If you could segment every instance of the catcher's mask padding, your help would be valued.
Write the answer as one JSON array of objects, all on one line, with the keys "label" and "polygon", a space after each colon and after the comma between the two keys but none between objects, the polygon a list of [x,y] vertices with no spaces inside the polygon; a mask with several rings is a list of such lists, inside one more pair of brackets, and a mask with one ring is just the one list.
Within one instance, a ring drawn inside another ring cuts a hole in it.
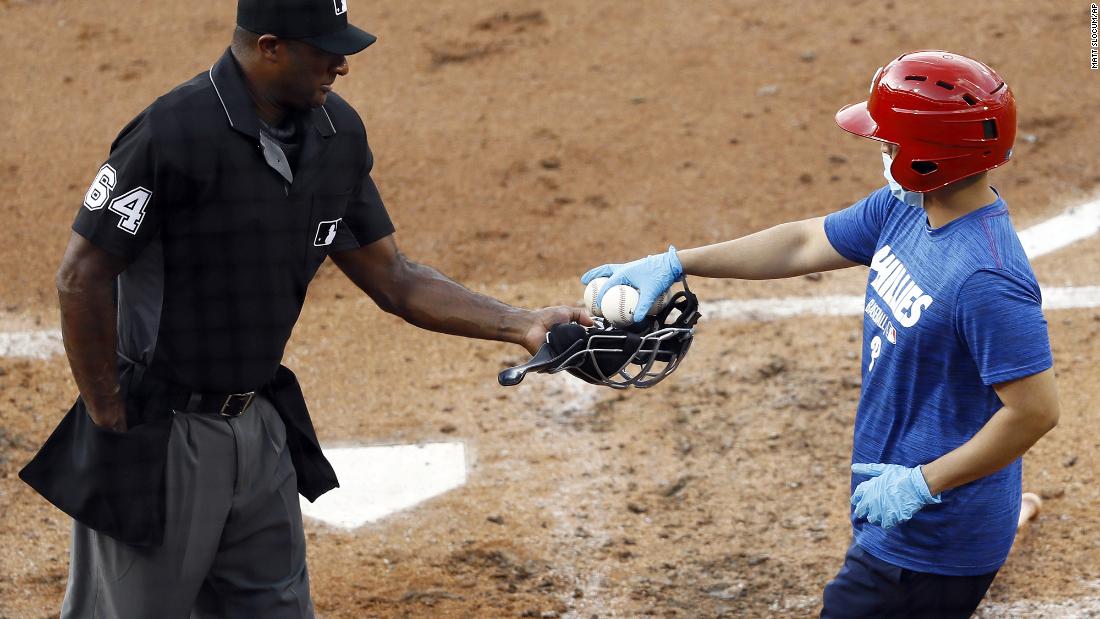
[{"label": "catcher's mask padding", "polygon": [[[603,375],[612,376],[628,363],[641,345],[642,339],[640,335],[624,330],[617,330],[626,338],[615,343],[614,349],[602,350],[581,356],[582,361],[572,368],[592,377]],[[548,337],[548,342],[556,357],[567,352],[572,354],[591,346],[590,339],[599,332],[588,329],[576,323],[565,323],[552,327]]]}]

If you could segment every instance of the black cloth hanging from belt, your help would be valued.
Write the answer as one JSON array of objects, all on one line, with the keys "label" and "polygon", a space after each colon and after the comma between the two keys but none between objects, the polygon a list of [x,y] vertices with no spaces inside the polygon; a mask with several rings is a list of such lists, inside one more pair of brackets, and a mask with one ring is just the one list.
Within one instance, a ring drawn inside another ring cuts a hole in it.
[{"label": "black cloth hanging from belt", "polygon": [[[32,460],[20,472],[18,476],[51,503],[84,525],[126,543],[137,546],[156,546],[162,543],[165,523],[165,478],[167,447],[171,432],[173,410],[186,410],[187,402],[225,402],[224,394],[202,394],[196,399],[190,390],[163,382],[144,372],[144,367],[120,358],[120,381],[126,401],[128,430],[122,434],[96,426],[79,397]],[[280,366],[274,379],[259,391],[273,403],[286,428],[287,444],[297,476],[297,491],[311,502],[339,485],[335,472],[321,451],[297,377],[286,366]],[[199,409],[194,411],[216,413],[220,411]]]}]

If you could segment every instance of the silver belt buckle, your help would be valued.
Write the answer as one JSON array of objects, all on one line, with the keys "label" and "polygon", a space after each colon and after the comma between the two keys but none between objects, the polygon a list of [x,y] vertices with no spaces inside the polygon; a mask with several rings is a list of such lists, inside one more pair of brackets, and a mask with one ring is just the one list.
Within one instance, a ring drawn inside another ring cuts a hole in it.
[{"label": "silver belt buckle", "polygon": [[[239,417],[251,404],[255,396],[255,392],[246,392],[248,393],[232,394],[227,397],[220,410],[221,415],[227,417]],[[243,399],[243,404],[237,409],[231,409],[231,404]]]}]

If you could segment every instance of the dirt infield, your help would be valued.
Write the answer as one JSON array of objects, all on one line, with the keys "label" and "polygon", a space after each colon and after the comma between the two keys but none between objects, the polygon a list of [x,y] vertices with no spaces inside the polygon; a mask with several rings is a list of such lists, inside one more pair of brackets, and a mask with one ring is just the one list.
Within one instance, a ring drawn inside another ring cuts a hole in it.
[{"label": "dirt infield", "polygon": [[[377,162],[375,175],[405,252],[478,290],[526,307],[578,301],[583,289],[575,278],[594,264],[731,238],[790,219],[822,214],[847,205],[883,183],[877,146],[844,133],[832,123],[835,109],[863,97],[874,69],[911,48],[945,48],[981,58],[1002,72],[1015,92],[1021,111],[1015,161],[993,174],[1020,229],[1094,196],[1100,183],[1095,106],[1100,77],[1088,64],[1087,2],[839,2],[502,1],[351,3],[351,20],[380,37],[335,87],[364,117]],[[525,357],[521,348],[431,335],[383,314],[327,263],[316,279],[286,358],[302,379],[322,441],[371,443],[464,440],[472,457],[467,486],[350,533],[307,521],[314,601],[324,617],[802,617],[817,612],[822,585],[838,570],[848,539],[847,470],[859,383],[858,318],[802,317],[770,323],[704,319],[685,365],[656,389],[615,394],[560,377],[533,376],[517,389],[496,386],[496,371]],[[0,330],[57,328],[53,276],[82,196],[117,131],[156,96],[208,67],[227,44],[234,17],[233,2],[208,0],[150,5],[114,0],[0,0],[0,126],[16,147],[1,151]],[[1048,312],[1064,408],[1061,424],[1025,458],[1025,488],[1045,497],[1044,510],[1017,545],[983,605],[985,616],[1063,616],[1100,607],[1100,523],[1097,519],[1100,409],[1100,308]],[[44,360],[0,358],[0,617],[55,617],[66,578],[69,521],[24,486],[15,475],[67,409],[75,392],[63,356]],[[693,282],[702,300],[862,293],[866,272],[860,269],[780,282]],[[1033,262],[1043,286],[1100,286],[1100,239],[1093,236]]]}]

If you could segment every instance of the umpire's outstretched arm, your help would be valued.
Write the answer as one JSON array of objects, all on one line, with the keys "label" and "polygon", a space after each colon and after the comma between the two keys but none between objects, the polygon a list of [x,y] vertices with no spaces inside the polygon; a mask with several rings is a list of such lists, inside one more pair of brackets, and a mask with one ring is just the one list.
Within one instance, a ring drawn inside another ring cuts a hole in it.
[{"label": "umpire's outstretched arm", "polygon": [[513,307],[488,296],[476,293],[460,285],[431,267],[413,262],[399,251],[392,234],[365,246],[354,250],[330,254],[336,265],[383,310],[400,317],[411,324],[428,330],[466,337],[509,342],[521,345],[534,354],[545,341],[546,332],[555,324],[573,321],[590,326],[591,320],[581,308],[551,307],[538,310],[529,310]]},{"label": "umpire's outstretched arm", "polygon": [[119,382],[117,362],[117,314],[113,286],[116,277],[126,266],[125,261],[94,245],[83,237],[73,232],[56,276],[63,341],[75,381],[91,417],[98,426],[121,432],[126,430],[125,408]]}]

